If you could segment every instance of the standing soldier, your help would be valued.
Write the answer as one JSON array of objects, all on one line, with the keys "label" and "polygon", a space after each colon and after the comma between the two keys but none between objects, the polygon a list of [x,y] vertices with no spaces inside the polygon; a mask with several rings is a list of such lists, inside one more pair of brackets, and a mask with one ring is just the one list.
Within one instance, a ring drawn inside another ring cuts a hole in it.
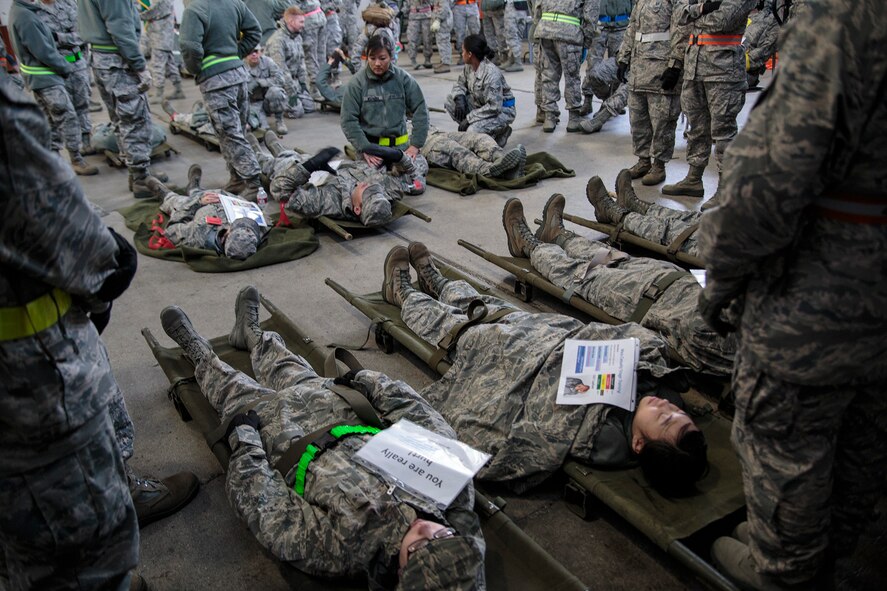
[{"label": "standing soldier", "polygon": [[662,194],[700,198],[704,196],[703,173],[709,161],[713,141],[715,145],[715,158],[719,174],[724,152],[738,131],[737,116],[744,105],[747,82],[744,53],[741,44],[749,13],[758,0],[708,0],[691,4],[682,3],[676,18],[681,25],[688,25],[689,40],[685,52],[681,106],[688,119],[690,127],[687,139],[687,160],[690,168],[687,176],[677,183],[663,186]]},{"label": "standing soldier", "polygon": [[360,34],[360,25],[358,13],[359,0],[342,0],[342,5],[339,12],[339,20],[343,35],[342,46],[346,48],[350,48],[354,46]]},{"label": "standing soldier", "polygon": [[619,72],[623,75],[628,70],[629,102],[629,114],[634,153],[639,159],[629,170],[632,179],[642,178],[643,185],[654,185],[665,181],[665,165],[673,155],[677,120],[680,113],[680,86],[687,35],[687,26],[673,25],[672,15],[677,0],[639,0],[631,17],[618,59]]},{"label": "standing soldier", "polygon": [[15,0],[9,12],[11,38],[25,83],[32,92],[51,124],[52,149],[60,151],[63,145],[68,151],[72,167],[78,175],[98,175],[98,169],[85,161],[81,153],[82,133],[79,120],[66,87],[65,79],[74,71],[76,56],[72,60],[62,55],[56,47],[51,30],[40,19],[39,15],[41,11],[34,0]]},{"label": "standing soldier", "polygon": [[91,145],[90,94],[91,95],[89,69],[87,63],[88,54],[86,45],[80,37],[77,27],[77,0],[55,0],[54,2],[41,4],[38,16],[50,28],[56,41],[56,47],[65,59],[74,67],[65,79],[65,86],[78,118],[81,131],[81,154],[86,155],[96,154],[96,150]]},{"label": "standing soldier", "polygon": [[[515,0],[506,0],[504,11],[504,22],[503,20],[505,48],[501,51],[505,52],[507,47],[508,54],[501,66],[502,70],[508,72],[516,72],[523,71],[522,48],[522,42],[519,30],[519,22],[522,18],[515,6]],[[524,1],[523,5],[527,5]]]},{"label": "standing soldier", "polygon": [[545,117],[545,112],[543,108],[543,79],[545,68],[544,54],[541,47],[541,41],[535,37],[535,30],[541,20],[542,8],[539,0],[534,0],[531,11],[531,25],[528,34],[528,40],[532,45],[532,56],[534,68],[534,98],[536,106],[536,116],[535,121],[538,125],[544,123]]},{"label": "standing soldier", "polygon": [[434,73],[447,73],[451,71],[452,57],[451,35],[453,28],[453,15],[452,11],[451,0],[434,0],[433,20],[431,26],[431,30],[436,36],[436,42],[440,59],[440,63],[433,68]]},{"label": "standing soldier", "polygon": [[207,111],[219,138],[220,148],[230,171],[230,179],[224,190],[236,193],[249,200],[255,200],[260,186],[260,171],[256,156],[244,136],[249,111],[248,74],[241,59],[255,48],[261,36],[261,30],[254,16],[240,0],[192,0],[184,12],[181,28],[182,53],[186,66],[196,77]]},{"label": "standing soldier", "polygon": [[505,9],[505,0],[481,0],[481,9],[483,17],[481,21],[482,35],[486,41],[488,46],[495,52],[493,63],[498,66],[506,62],[508,53],[508,48],[505,37],[505,23],[504,19]]},{"label": "standing soldier", "polygon": [[[431,60],[433,51],[431,26],[433,5],[433,0],[409,0],[409,15],[407,29],[408,45],[407,49],[413,68],[417,70],[424,67],[428,69],[432,68]],[[424,64],[420,65],[417,58],[420,41],[423,49]]]},{"label": "standing soldier", "polygon": [[[479,34],[481,29],[477,0],[455,0],[453,7],[453,26],[455,34],[455,47],[461,48],[465,37],[469,34]],[[463,65],[463,60],[460,54],[456,65]]]},{"label": "standing soldier", "polygon": [[635,0],[600,0],[600,10],[598,34],[592,46],[589,50],[586,62],[586,74],[583,80],[582,89],[584,100],[581,112],[583,116],[589,114],[592,109],[592,98],[594,94],[592,74],[596,66],[606,57],[615,58],[619,53]]},{"label": "standing soldier", "polygon": [[155,91],[155,96],[151,103],[160,103],[163,99],[163,89],[167,78],[171,81],[174,87],[174,92],[165,98],[172,100],[186,98],[181,86],[182,79],[173,52],[175,48],[175,16],[172,0],[154,0],[147,8],[140,2],[140,17],[145,23],[145,31],[148,38],[152,53],[152,74]]},{"label": "standing soldier", "polygon": [[834,563],[852,555],[862,532],[877,519],[875,505],[882,497],[887,458],[887,133],[887,13],[881,0],[811,0],[787,29],[780,48],[780,71],[725,155],[719,206],[703,214],[698,237],[708,281],[699,303],[702,314],[717,330],[728,330],[721,312],[745,306],[738,323],[740,342],[731,384],[736,397],[732,440],[741,460],[748,517],[745,539],[719,538],[712,547],[712,558],[741,589],[835,589]]},{"label": "standing soldier", "polygon": [[315,81],[322,62],[326,60],[326,47],[324,39],[324,32],[326,24],[326,18],[318,0],[294,0],[293,4],[301,9],[305,17],[305,24],[302,34],[302,39],[311,96],[315,102],[319,102],[323,99],[316,87]]},{"label": "standing soldier", "polygon": [[287,112],[291,118],[297,118],[314,111],[315,107],[313,100],[309,96],[308,75],[305,62],[304,49],[301,34],[305,25],[305,16],[297,6],[290,6],[284,11],[282,19],[278,22],[276,31],[269,39],[266,48],[266,55],[276,63],[283,73],[284,79],[284,88],[288,96],[288,107]]},{"label": "standing soldier", "polygon": [[766,71],[767,61],[775,54],[779,36],[780,25],[774,13],[773,0],[759,0],[756,13],[751,16],[742,43],[745,54],[748,89],[757,89],[760,78]]},{"label": "standing soldier", "polygon": [[147,69],[147,64],[139,49],[140,23],[135,6],[130,2],[115,0],[78,0],[78,19],[81,35],[91,46],[90,61],[96,84],[115,127],[120,152],[129,170],[130,189],[136,198],[150,198],[154,193],[146,184],[149,173],[152,127],[146,94],[151,85],[151,76]]},{"label": "standing soldier", "polygon": [[560,78],[564,77],[566,106],[569,113],[567,132],[580,132],[582,97],[580,83],[581,56],[583,49],[592,45],[596,32],[596,26],[599,16],[599,0],[539,0],[541,15],[534,34],[540,43],[545,62],[545,69],[543,73],[543,89],[542,107],[545,112],[543,132],[550,133],[554,131],[559,121],[559,110],[557,103],[560,99]]}]

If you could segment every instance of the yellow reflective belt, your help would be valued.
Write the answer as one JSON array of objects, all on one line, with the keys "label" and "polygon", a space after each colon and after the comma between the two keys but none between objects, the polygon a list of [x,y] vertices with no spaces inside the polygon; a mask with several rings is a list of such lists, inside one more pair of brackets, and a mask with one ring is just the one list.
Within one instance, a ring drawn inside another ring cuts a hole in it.
[{"label": "yellow reflective belt", "polygon": [[23,64],[19,64],[21,71],[26,74],[34,76],[43,75],[54,75],[57,73],[50,68],[39,66],[28,66]]},{"label": "yellow reflective belt", "polygon": [[92,44],[91,46],[94,50],[105,53],[112,52],[119,52],[119,47],[112,45],[108,45]]},{"label": "yellow reflective belt", "polygon": [[210,67],[219,63],[241,59],[237,56],[220,56],[210,55],[203,59],[202,64],[202,70],[205,70]]},{"label": "yellow reflective belt", "polygon": [[[399,146],[404,144],[408,142],[409,138],[408,134],[404,134],[406,135],[399,136],[395,138],[395,146]],[[391,146],[391,138],[387,137],[383,137],[379,139],[379,145],[384,146]]]},{"label": "yellow reflective belt", "polygon": [[50,292],[22,306],[0,308],[0,341],[8,341],[31,336],[56,324],[70,309],[72,302],[71,296],[62,290],[55,288]]},{"label": "yellow reflective belt", "polygon": [[541,20],[544,20],[554,22],[562,22],[574,25],[578,27],[582,24],[579,18],[565,14],[556,12],[542,13]]}]

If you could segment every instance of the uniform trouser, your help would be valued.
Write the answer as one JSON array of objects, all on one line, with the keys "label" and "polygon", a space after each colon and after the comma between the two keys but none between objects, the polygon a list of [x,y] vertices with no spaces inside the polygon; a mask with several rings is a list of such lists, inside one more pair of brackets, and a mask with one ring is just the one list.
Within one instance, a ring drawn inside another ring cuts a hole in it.
[{"label": "uniform trouser", "polygon": [[582,104],[582,97],[580,87],[581,46],[547,39],[542,39],[541,48],[544,55],[545,65],[543,72],[542,87],[543,91],[542,108],[548,113],[560,113],[557,103],[560,98],[560,81],[562,74],[565,81],[565,88],[564,92],[567,111],[579,110]]},{"label": "uniform trouser", "polygon": [[423,54],[426,61],[430,61],[432,56],[433,49],[432,45],[431,18],[429,17],[422,18],[415,15],[411,15],[407,25],[408,47],[408,53],[411,59],[415,64],[418,53],[419,44],[422,43]]},{"label": "uniform trouser", "polygon": [[55,85],[33,91],[36,101],[40,106],[50,124],[51,134],[51,146],[53,150],[60,151],[63,145],[72,154],[80,153],[82,140],[79,120],[70,97],[64,85]]},{"label": "uniform trouser", "polygon": [[437,45],[441,64],[452,65],[452,56],[451,35],[453,27],[452,15],[448,19],[441,21],[440,27],[435,37],[435,41]]},{"label": "uniform trouser", "polygon": [[[530,260],[534,269],[562,289],[573,289],[576,295],[614,317],[626,321],[630,318],[640,302],[645,291],[654,283],[680,268],[670,263],[642,257],[625,259],[609,265],[590,265],[591,261],[605,249],[614,250],[602,243],[576,236],[567,240],[562,248],[553,244],[542,244],[533,250]],[[677,280],[655,301],[641,321],[641,325],[659,333],[687,366],[697,371],[717,375],[729,375],[732,370],[736,339],[732,336],[724,339],[707,325],[697,310],[697,303],[701,287],[688,272],[686,277]]]},{"label": "uniform trouser", "polygon": [[546,67],[545,55],[542,49],[541,41],[533,41],[534,79],[534,97],[537,108],[541,109],[544,102],[544,93],[543,86],[544,74]]},{"label": "uniform trouser", "polygon": [[96,84],[111,119],[116,125],[117,140],[121,155],[129,168],[147,168],[150,162],[152,123],[146,94],[138,90],[139,82],[138,78],[134,73],[122,68],[113,67],[107,69],[93,68]]},{"label": "uniform trouser", "polygon": [[[646,213],[630,212],[624,216],[621,223],[626,230],[632,234],[658,244],[668,246],[683,232],[691,226],[698,223],[702,213],[693,210],[685,211],[679,211],[653,204],[649,204]],[[686,239],[681,247],[681,251],[698,257],[697,240],[694,235]]]},{"label": "uniform trouser", "polygon": [[488,313],[494,313],[502,309],[518,309],[507,302],[493,296],[481,295],[466,281],[448,281],[441,290],[438,301],[421,291],[412,291],[404,301],[401,314],[405,324],[421,338],[432,345],[436,345],[457,324],[468,320],[466,313],[471,302],[475,300],[481,300],[486,304]]},{"label": "uniform trouser", "polygon": [[690,126],[687,139],[687,160],[690,165],[703,168],[707,166],[711,152],[711,143],[715,142],[715,159],[720,172],[723,155],[727,147],[738,132],[737,117],[744,105],[745,99],[746,81],[744,77],[739,82],[732,82],[684,80],[681,95],[681,106],[688,119]]},{"label": "uniform trouser", "polygon": [[305,28],[302,33],[302,39],[305,56],[305,64],[308,75],[309,86],[313,89],[315,86],[315,80],[320,68],[322,61],[326,61],[325,48],[326,50],[325,37],[325,26],[321,26],[310,29]]},{"label": "uniform trouser", "polygon": [[172,50],[164,50],[154,49],[152,53],[151,67],[153,83],[155,88],[162,89],[167,79],[175,85],[180,85],[182,80],[177,61]]},{"label": "uniform trouser", "polygon": [[814,387],[781,381],[755,366],[751,359],[741,352],[737,356],[733,379],[736,407],[732,437],[742,465],[748,518],[751,554],[759,571],[786,584],[805,583],[826,562],[825,555],[828,546],[838,558],[851,554],[865,525],[873,520],[874,505],[881,496],[887,462],[887,403],[883,383]]},{"label": "uniform trouser", "polygon": [[338,13],[334,12],[326,16],[326,25],[324,29],[325,49],[324,58],[330,55],[334,50],[342,45],[343,41],[343,32]]},{"label": "uniform trouser", "polygon": [[452,9],[453,11],[453,27],[455,32],[456,52],[461,52],[464,39],[468,34],[475,34],[479,33],[481,28],[477,3],[473,4],[454,5]]},{"label": "uniform trouser", "polygon": [[488,11],[484,13],[482,21],[483,35],[488,45],[493,51],[500,52],[505,52],[508,48],[506,37],[505,24],[505,13],[504,9],[493,11]]},{"label": "uniform trouser", "polygon": [[242,179],[256,178],[260,172],[256,156],[244,135],[249,113],[249,105],[247,84],[243,82],[203,93],[205,107],[219,139],[220,149],[229,169]]},{"label": "uniform trouser", "polygon": [[80,127],[81,135],[86,134],[91,134],[92,129],[89,111],[90,89],[89,72],[89,68],[85,66],[70,73],[65,80],[65,87],[75,110]]},{"label": "uniform trouser", "polygon": [[436,140],[428,143],[424,149],[424,154],[428,162],[440,167],[452,169],[465,174],[480,174],[484,176],[490,176],[490,167],[502,157],[504,151],[493,138],[485,134],[465,134],[458,142],[454,140]]},{"label": "uniform trouser", "polygon": [[589,97],[595,94],[593,90],[591,78],[591,72],[598,63],[606,57],[617,57],[626,28],[615,29],[609,28],[601,28],[598,35],[595,38],[586,60],[586,73],[582,83],[582,92],[584,96]]},{"label": "uniform trouser", "polygon": [[356,12],[357,10],[356,6],[352,6],[350,9],[346,9],[339,13],[339,21],[342,32],[343,40],[346,46],[350,48],[355,44],[360,34],[360,26]]},{"label": "uniform trouser", "polygon": [[257,113],[263,127],[268,128],[267,116],[272,116],[279,118],[283,116],[284,112],[288,105],[288,98],[284,89],[278,86],[271,86],[266,90],[264,98],[259,101],[251,101],[250,106],[251,110]]},{"label": "uniform trouser", "polygon": [[515,113],[513,108],[504,108],[494,117],[490,117],[478,120],[470,124],[466,131],[489,135],[493,139],[498,142],[502,139],[502,146],[505,142],[505,135],[510,134],[509,127],[515,118]]},{"label": "uniform trouser", "polygon": [[523,54],[522,47],[522,41],[519,30],[519,24],[520,16],[513,3],[507,3],[504,10],[504,30],[505,46],[507,46],[515,61],[522,61]]},{"label": "uniform trouser", "polygon": [[674,150],[676,127],[681,108],[679,95],[644,92],[629,91],[628,98],[629,116],[634,154],[642,159],[651,157],[662,162],[667,162],[672,158]]}]

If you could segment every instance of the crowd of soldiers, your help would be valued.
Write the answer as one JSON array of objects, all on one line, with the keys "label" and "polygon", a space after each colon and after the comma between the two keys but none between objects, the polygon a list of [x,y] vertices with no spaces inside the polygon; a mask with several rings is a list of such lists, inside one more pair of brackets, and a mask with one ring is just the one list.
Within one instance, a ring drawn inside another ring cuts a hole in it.
[{"label": "crowd of soldiers", "polygon": [[[690,487],[707,471],[704,437],[671,396],[677,383],[669,354],[692,371],[731,381],[737,407],[732,437],[743,468],[748,521],[740,533],[716,541],[711,552],[718,567],[742,589],[787,589],[826,585],[837,561],[851,553],[881,491],[887,459],[885,317],[884,236],[887,20],[876,1],[808,0],[780,13],[773,0],[372,0],[363,12],[359,0],[186,0],[179,16],[171,0],[13,0],[8,26],[14,57],[0,46],[0,118],[5,136],[0,264],[0,364],[8,376],[0,392],[0,500],[0,589],[70,588],[148,589],[138,574],[138,527],[182,509],[197,494],[198,480],[190,472],[159,479],[140,476],[127,464],[133,453],[133,427],[100,337],[114,304],[136,275],[137,253],[125,238],[103,226],[75,177],[100,173],[85,157],[96,153],[90,112],[106,109],[135,199],[155,199],[168,219],[167,240],[243,261],[260,249],[264,231],[249,217],[226,222],[220,194],[263,204],[268,194],[290,213],[382,226],[391,220],[395,200],[424,191],[429,165],[513,181],[524,173],[525,146],[507,147],[518,107],[506,75],[534,66],[535,122],[544,134],[557,131],[564,101],[567,133],[595,133],[628,109],[634,162],[617,177],[615,199],[595,176],[586,189],[597,219],[664,245],[683,235],[680,250],[706,262],[705,288],[670,263],[632,256],[563,228],[563,195],[548,200],[539,231],[529,230],[520,200],[508,199],[502,216],[508,247],[549,281],[617,318],[629,318],[651,287],[664,290],[641,319],[614,328],[531,314],[441,275],[423,244],[395,247],[384,263],[383,297],[421,338],[434,344],[479,303],[498,320],[457,343],[458,368],[421,393],[380,373],[363,371],[335,383],[363,393],[387,425],[404,418],[494,453],[477,478],[524,491],[548,477],[569,456],[614,468],[636,457],[649,481],[665,495]],[[329,576],[364,574],[379,588],[484,589],[483,545],[470,484],[446,510],[405,494],[398,496],[350,459],[376,431],[346,423],[348,436],[323,458],[306,494],[304,471],[273,469],[292,441],[347,410],[325,381],[258,323],[258,291],[247,287],[239,294],[230,345],[250,353],[258,383],[226,366],[176,306],[163,310],[162,325],[196,367],[196,379],[228,427],[226,438],[234,453],[227,486],[232,503],[264,546],[307,573]],[[643,345],[639,370],[649,390],[633,415],[589,409],[551,412],[545,406],[560,346],[568,333],[591,339],[635,337]],[[205,190],[200,165],[191,166],[184,195],[170,189],[165,174],[151,168],[151,104],[160,104],[173,121],[215,136],[231,177],[222,189]],[[660,188],[664,195],[704,198],[703,175],[714,147],[719,189],[698,211],[678,212],[637,198],[631,183],[664,184],[681,114],[687,117],[687,177]],[[341,111],[341,129],[356,152],[355,161],[330,166],[339,151],[329,147],[312,157],[284,147],[280,138],[323,106]],[[452,71],[454,48],[461,71],[443,106],[459,130],[433,129],[421,88],[408,70]],[[488,420],[509,422],[496,441],[474,414],[531,362],[495,345],[506,341],[519,350],[534,347],[532,380],[509,389]],[[784,64],[741,133],[737,119],[779,44]],[[176,109],[185,75],[193,77],[203,102],[189,114]],[[383,499],[372,510],[350,511],[341,495]],[[294,389],[320,409],[291,408]]]}]

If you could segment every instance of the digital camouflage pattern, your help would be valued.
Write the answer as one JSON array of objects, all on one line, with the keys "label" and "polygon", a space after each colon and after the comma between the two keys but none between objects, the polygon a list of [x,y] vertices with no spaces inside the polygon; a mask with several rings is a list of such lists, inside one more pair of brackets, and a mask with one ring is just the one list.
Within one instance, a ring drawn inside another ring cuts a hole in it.
[{"label": "digital camouflage pattern", "polygon": [[[453,30],[453,13],[450,0],[434,0],[434,18],[440,20],[440,27],[435,35],[435,39],[441,64],[452,65],[452,51],[451,38]],[[461,46],[457,46],[457,52],[461,54]]]},{"label": "digital camouflage pattern", "polygon": [[482,31],[489,48],[496,52],[508,52],[507,42],[505,36],[505,6],[495,10],[483,10],[481,22]]},{"label": "digital camouflage pattern", "polygon": [[339,12],[339,19],[343,37],[343,45],[347,47],[352,47],[359,37],[361,20],[357,10],[360,3],[358,0],[342,0],[342,6]]},{"label": "digital camouflage pattern", "polygon": [[290,3],[297,6],[306,14],[305,25],[301,37],[305,58],[305,63],[310,90],[314,88],[314,82],[321,64],[326,58],[326,46],[324,34],[326,23],[326,18],[318,0],[294,0]]},{"label": "digital camouflage pattern", "polygon": [[64,85],[55,85],[32,91],[36,101],[44,112],[51,125],[52,138],[51,143],[52,150],[60,151],[64,146],[71,154],[77,154],[81,151],[82,143],[82,136],[78,117]]},{"label": "digital camouflage pattern", "polygon": [[177,122],[188,126],[196,133],[214,135],[216,134],[215,130],[203,105],[203,101],[198,101],[193,105],[191,113],[185,113],[177,112],[170,118]]},{"label": "digital camouflage pattern", "polygon": [[521,61],[523,57],[522,40],[519,27],[523,20],[523,13],[519,13],[515,8],[512,0],[505,4],[503,22],[505,46],[517,62]]},{"label": "digital camouflage pattern", "polygon": [[592,48],[588,50],[586,61],[586,73],[582,83],[582,92],[585,97],[590,97],[594,95],[603,101],[613,91],[601,93],[600,80],[607,77],[594,72],[599,64],[606,58],[615,58],[619,53],[626,27],[616,28],[600,25],[599,34],[595,37]]},{"label": "digital camouflage pattern", "polygon": [[502,158],[504,151],[495,140],[485,133],[467,132],[445,132],[432,127],[422,153],[431,165],[458,171],[464,174],[479,174],[485,176],[491,176],[490,169],[494,163]]},{"label": "digital camouflage pattern", "polygon": [[209,190],[199,189],[191,191],[189,195],[181,195],[171,191],[163,197],[160,209],[169,216],[165,232],[166,237],[175,245],[212,250],[220,254],[224,254],[224,248],[219,238],[220,232],[230,230],[232,225],[228,220],[221,203],[200,203],[203,197],[211,198],[220,195],[237,196],[222,190]]},{"label": "digital camouflage pattern", "polygon": [[[647,288],[670,273],[682,269],[671,263],[643,257],[631,257],[602,243],[575,235],[565,241],[563,247],[553,244],[541,244],[532,251],[530,260],[534,269],[562,289],[575,289],[575,294],[614,317],[626,321],[631,317]],[[723,376],[731,373],[736,346],[735,336],[723,338],[707,325],[697,310],[697,302],[701,288],[693,276],[687,272],[686,277],[676,280],[649,309],[639,324],[660,334],[688,366],[698,372]],[[610,253],[610,257],[624,257],[607,265],[596,264],[591,260],[602,257],[605,253]]]},{"label": "digital camouflage pattern", "polygon": [[430,61],[433,54],[431,24],[433,5],[433,0],[408,0],[409,8],[409,17],[407,27],[407,36],[408,40],[407,51],[412,63],[416,65],[419,47],[421,45],[426,63]]},{"label": "digital camouflage pattern", "polygon": [[599,112],[596,116],[602,116],[606,113],[605,121],[613,117],[623,114],[628,103],[628,96],[629,92],[627,84],[619,82],[617,75],[616,57],[608,57],[598,61],[594,67],[587,71],[583,86],[583,93],[585,93],[585,86],[586,82],[589,88],[597,97],[603,101]]},{"label": "digital camouflage pattern", "polygon": [[743,39],[743,46],[746,56],[746,65],[749,89],[757,86],[762,70],[766,68],[766,61],[775,54],[779,37],[780,27],[773,13],[773,0],[766,0],[763,9],[752,14]]},{"label": "digital camouflage pattern", "polygon": [[[632,212],[625,215],[622,220],[623,227],[630,233],[656,243],[666,246],[670,244],[685,230],[694,224],[698,224],[701,217],[701,212],[692,210],[686,211],[680,211],[664,207],[657,204],[648,204],[646,213],[640,212]],[[683,242],[680,251],[685,252],[694,256],[699,256],[697,239],[695,232]]]},{"label": "digital camouflage pattern", "polygon": [[464,39],[467,35],[480,33],[481,27],[478,5],[476,1],[466,2],[462,4],[454,4],[452,8],[453,12],[453,27],[455,39],[455,45],[457,52],[461,51]]},{"label": "digital camouflage pattern", "polygon": [[[592,47],[598,27],[600,0],[539,0],[538,4],[541,17],[536,26],[534,33],[535,38],[541,40],[551,40],[586,47]],[[556,13],[576,17],[581,21],[579,25],[558,18],[546,19],[544,15]]]},{"label": "digital camouflage pattern", "polygon": [[287,94],[285,90],[286,80],[283,72],[272,59],[262,54],[256,66],[246,65],[246,69],[250,76],[248,87],[250,103],[250,111],[258,119],[260,128],[268,128],[267,116],[281,117],[288,106],[287,99]]},{"label": "digital camouflage pattern", "polygon": [[7,78],[0,79],[0,123],[4,132],[0,186],[3,195],[0,228],[0,307],[21,306],[57,288],[75,297],[73,306],[57,323],[34,336],[0,341],[0,448],[0,501],[5,509],[0,520],[0,539],[13,589],[33,585],[43,587],[87,579],[112,586],[121,585],[138,561],[138,526],[124,477],[120,453],[114,441],[106,410],[118,392],[105,348],[84,309],[91,308],[96,292],[116,267],[117,245],[87,201],[72,170],[48,147],[50,131],[42,112]]},{"label": "digital camouflage pattern", "polygon": [[[478,518],[473,512],[474,490],[470,484],[444,512],[398,488],[389,493],[389,484],[351,459],[371,436],[351,435],[316,458],[307,472],[304,496],[294,493],[295,468],[284,476],[272,468],[293,441],[314,430],[346,421],[359,422],[351,407],[328,388],[333,380],[318,377],[303,358],[288,351],[279,335],[267,331],[250,355],[257,382],[227,365],[212,354],[198,364],[194,373],[204,393],[223,419],[233,414],[238,408],[260,396],[278,394],[254,407],[261,421],[260,433],[247,426],[236,427],[229,438],[233,451],[227,471],[226,486],[229,500],[262,545],[278,558],[311,575],[350,576],[366,573],[372,578],[399,551],[401,540],[419,511],[452,526],[482,553],[484,544]],[[404,418],[451,439],[456,435],[439,414],[406,384],[376,372],[362,369],[355,379],[355,387],[364,392],[387,426]],[[478,570],[478,588],[483,590],[483,569]]]},{"label": "digital camouflage pattern", "polygon": [[[303,112],[311,112],[315,109],[313,102],[308,98],[309,88],[308,72],[306,67],[304,50],[301,33],[294,34],[289,31],[282,19],[278,24],[276,30],[268,40],[264,53],[275,62],[282,72],[284,77],[284,89],[289,97],[295,96],[299,98],[298,106],[302,106]],[[310,109],[306,107],[310,104]]]},{"label": "digital camouflage pattern", "polygon": [[[719,207],[705,213],[699,231],[700,250],[708,269],[705,296],[714,301],[744,298],[740,329],[740,349],[734,383],[737,411],[733,437],[743,463],[749,510],[751,551],[758,569],[785,582],[805,581],[823,561],[826,543],[842,554],[851,552],[862,528],[874,518],[873,507],[883,481],[887,435],[884,390],[887,370],[884,334],[887,330],[887,229],[882,220],[887,173],[887,106],[883,92],[887,71],[887,16],[880,1],[812,0],[785,25],[778,76],[726,154]],[[871,202],[871,223],[856,223],[818,208],[828,194]]]},{"label": "digital camouflage pattern", "polygon": [[[364,65],[365,57],[364,53],[370,38],[375,35],[385,35],[390,41],[391,47],[396,47],[395,39],[397,34],[392,26],[386,27],[380,27],[367,23],[360,34],[351,51],[351,58],[352,64],[357,70]],[[397,63],[397,52],[392,57],[392,63]]]},{"label": "digital camouflage pattern", "polygon": [[466,96],[470,110],[466,118],[469,123],[467,131],[479,133],[485,133],[498,140],[506,132],[506,128],[515,120],[516,108],[514,104],[506,107],[502,104],[507,101],[513,102],[515,98],[501,70],[488,59],[483,59],[475,72],[470,65],[464,65],[455,84],[445,100],[445,108],[454,120],[455,98],[459,96]]},{"label": "digital camouflage pattern", "polygon": [[245,68],[241,66],[235,69],[228,70],[210,77],[200,83],[199,87],[204,100],[204,105],[219,139],[220,149],[229,169],[242,179],[250,179],[258,177],[260,171],[256,156],[243,134],[246,129],[249,111],[248,81],[250,77]]},{"label": "digital camouflage pattern", "polygon": [[323,0],[321,5],[325,13],[326,23],[324,31],[324,58],[321,62],[321,66],[326,61],[326,57],[336,49],[342,45],[343,39],[343,33],[338,12],[341,8],[343,0]]},{"label": "digital camouflage pattern", "polygon": [[517,492],[523,492],[540,483],[560,467],[569,455],[585,460],[590,457],[597,436],[611,407],[604,405],[565,406],[555,404],[565,339],[611,339],[637,337],[641,342],[638,370],[642,376],[663,377],[672,371],[665,360],[666,344],[652,332],[634,324],[611,326],[595,323],[588,324],[560,314],[534,314],[522,311],[498,298],[479,294],[465,281],[451,281],[441,290],[439,301],[413,289],[405,299],[402,311],[403,321],[426,342],[436,344],[456,324],[467,320],[466,311],[473,300],[483,300],[490,314],[505,308],[515,310],[496,323],[479,325],[465,331],[458,340],[452,366],[442,378],[420,392],[453,426],[461,440],[493,456],[477,475],[480,480],[505,484]]},{"label": "digital camouflage pattern", "polygon": [[175,16],[172,0],[153,0],[149,8],[140,11],[140,17],[145,24],[145,34],[151,47],[151,66],[153,85],[162,89],[167,79],[175,85],[181,84],[181,76],[177,62],[173,52],[176,48],[175,31]]}]

